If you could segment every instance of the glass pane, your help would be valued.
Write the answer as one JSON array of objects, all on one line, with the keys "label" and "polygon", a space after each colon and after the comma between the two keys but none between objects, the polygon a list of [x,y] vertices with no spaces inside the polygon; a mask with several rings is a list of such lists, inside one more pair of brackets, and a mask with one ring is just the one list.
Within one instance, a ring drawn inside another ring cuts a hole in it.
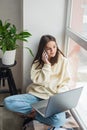
[{"label": "glass pane", "polygon": [[71,16],[71,21],[70,25],[73,31],[80,33],[81,35],[87,39],[87,0],[72,0],[72,12],[71,10],[72,14],[71,13],[72,18]]},{"label": "glass pane", "polygon": [[84,86],[84,87],[81,97],[77,106],[76,109],[77,110],[80,117],[82,119],[86,126],[87,128],[87,99],[86,101],[87,97],[87,51],[85,50],[75,42],[71,39],[69,39],[69,43],[68,56],[70,63],[71,70],[70,68],[70,70],[72,78],[71,84],[73,84],[70,86],[75,87]]}]

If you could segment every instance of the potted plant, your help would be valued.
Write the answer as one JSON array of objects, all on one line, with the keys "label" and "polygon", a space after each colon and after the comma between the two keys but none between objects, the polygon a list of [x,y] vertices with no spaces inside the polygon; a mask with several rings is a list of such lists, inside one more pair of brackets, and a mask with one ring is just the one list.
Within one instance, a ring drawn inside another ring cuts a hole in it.
[{"label": "potted plant", "polygon": [[[18,33],[17,30],[16,26],[12,24],[9,22],[8,21],[8,20],[3,23],[1,19],[0,22],[0,48],[3,53],[2,59],[2,63],[6,65],[9,65],[14,64],[15,58],[16,49],[17,49],[19,45],[17,43],[18,40],[22,41],[23,43],[23,41],[27,42],[28,41],[27,38],[28,38],[32,35],[27,31],[22,31]],[[28,49],[29,51],[32,56],[33,56],[32,50],[29,48]],[[7,58],[7,62],[6,60]]]}]

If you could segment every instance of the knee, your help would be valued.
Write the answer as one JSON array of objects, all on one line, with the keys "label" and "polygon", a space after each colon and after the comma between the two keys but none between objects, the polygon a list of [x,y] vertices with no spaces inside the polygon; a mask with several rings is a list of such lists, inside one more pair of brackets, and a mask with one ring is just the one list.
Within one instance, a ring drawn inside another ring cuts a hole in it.
[{"label": "knee", "polygon": [[65,113],[64,112],[62,113],[57,114],[52,117],[52,125],[56,127],[59,127],[64,125],[66,121]]},{"label": "knee", "polygon": [[10,97],[6,97],[3,102],[5,107],[8,108],[9,108],[9,107],[11,103],[10,99],[8,98]]}]

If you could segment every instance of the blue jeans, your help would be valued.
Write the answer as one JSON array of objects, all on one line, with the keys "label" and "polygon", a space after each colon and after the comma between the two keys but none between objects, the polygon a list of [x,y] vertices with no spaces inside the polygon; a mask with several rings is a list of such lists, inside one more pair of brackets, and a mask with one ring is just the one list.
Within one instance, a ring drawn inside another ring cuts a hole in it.
[{"label": "blue jeans", "polygon": [[[30,94],[18,94],[20,95],[15,95],[7,97],[4,99],[4,105],[8,110],[19,113],[25,114],[29,114],[32,110],[31,104],[34,103],[35,103],[42,100],[42,99],[39,98]],[[36,113],[35,119],[42,123],[56,127],[59,127],[64,125],[66,120],[65,113],[66,112],[62,112],[62,113],[52,115],[51,117],[46,118],[42,117],[39,113]]]}]

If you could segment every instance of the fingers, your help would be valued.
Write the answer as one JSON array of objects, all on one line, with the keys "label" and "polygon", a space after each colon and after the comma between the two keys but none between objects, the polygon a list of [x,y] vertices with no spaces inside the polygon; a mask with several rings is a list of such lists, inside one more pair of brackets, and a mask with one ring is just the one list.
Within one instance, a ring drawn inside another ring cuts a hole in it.
[{"label": "fingers", "polygon": [[48,55],[46,51],[44,50],[42,54],[42,59],[44,63],[49,64],[50,64],[48,57]]},{"label": "fingers", "polygon": [[44,59],[48,59],[48,55],[46,51],[44,50],[42,54],[42,58]]}]

